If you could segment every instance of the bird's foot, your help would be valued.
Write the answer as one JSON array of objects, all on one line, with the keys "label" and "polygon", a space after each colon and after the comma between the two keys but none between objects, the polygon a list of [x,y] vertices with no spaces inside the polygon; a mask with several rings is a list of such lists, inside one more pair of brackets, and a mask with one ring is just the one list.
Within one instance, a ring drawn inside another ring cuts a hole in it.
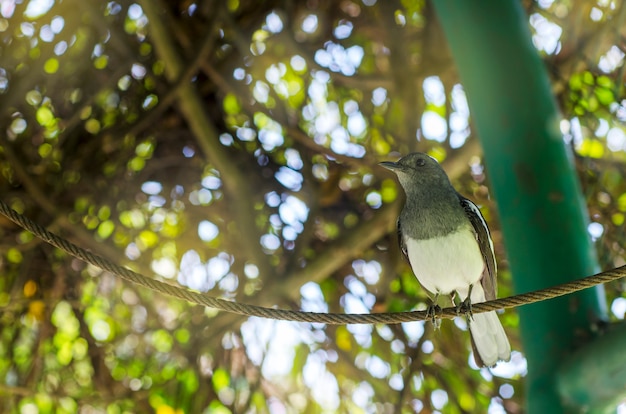
[{"label": "bird's foot", "polygon": [[434,328],[437,329],[441,326],[441,318],[437,317],[442,314],[442,309],[440,306],[433,302],[428,307],[426,311],[427,313],[426,319],[430,319],[433,324]]},{"label": "bird's foot", "polygon": [[468,297],[463,301],[459,303],[456,307],[456,312],[458,316],[463,315],[464,315],[469,319],[473,317],[471,299]]},{"label": "bird's foot", "polygon": [[467,296],[466,299],[459,303],[456,307],[456,311],[457,315],[465,315],[465,318],[466,316],[468,322],[473,318],[471,298],[471,293],[473,285],[470,285],[469,291]]}]

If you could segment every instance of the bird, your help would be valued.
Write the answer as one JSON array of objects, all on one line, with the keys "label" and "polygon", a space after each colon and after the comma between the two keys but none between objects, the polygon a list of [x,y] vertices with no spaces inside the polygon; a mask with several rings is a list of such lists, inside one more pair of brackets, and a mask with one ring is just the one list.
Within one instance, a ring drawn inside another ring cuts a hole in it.
[{"label": "bird", "polygon": [[464,312],[468,319],[471,342],[476,365],[480,367],[494,367],[498,361],[509,361],[511,353],[510,343],[495,311],[472,315],[471,304],[496,299],[497,291],[497,268],[493,245],[487,224],[479,209],[474,203],[457,192],[440,164],[428,154],[416,152],[403,157],[396,162],[387,161],[379,164],[394,172],[406,195],[406,200],[397,222],[399,244],[421,286],[434,298],[429,310],[433,316],[439,309],[437,302],[440,295],[449,296],[454,304],[455,294],[459,297],[458,313]]}]

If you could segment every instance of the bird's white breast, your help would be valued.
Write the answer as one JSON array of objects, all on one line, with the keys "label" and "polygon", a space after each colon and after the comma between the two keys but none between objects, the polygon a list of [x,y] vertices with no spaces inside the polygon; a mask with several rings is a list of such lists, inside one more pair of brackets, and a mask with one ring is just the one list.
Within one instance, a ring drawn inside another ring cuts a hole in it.
[{"label": "bird's white breast", "polygon": [[469,285],[478,283],[482,276],[484,268],[484,261],[474,234],[471,230],[466,228],[442,237],[424,240],[417,240],[404,236],[408,256],[412,269],[422,286],[432,293],[437,293],[446,295],[456,291],[463,299],[467,296]]}]

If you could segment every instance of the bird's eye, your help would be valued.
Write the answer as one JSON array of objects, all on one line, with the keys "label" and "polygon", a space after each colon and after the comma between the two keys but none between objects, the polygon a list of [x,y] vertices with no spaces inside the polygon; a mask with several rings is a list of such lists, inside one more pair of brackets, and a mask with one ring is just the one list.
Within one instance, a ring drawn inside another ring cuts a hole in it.
[{"label": "bird's eye", "polygon": [[425,165],[425,160],[420,158],[421,159],[417,159],[416,164],[416,165],[420,167]]}]

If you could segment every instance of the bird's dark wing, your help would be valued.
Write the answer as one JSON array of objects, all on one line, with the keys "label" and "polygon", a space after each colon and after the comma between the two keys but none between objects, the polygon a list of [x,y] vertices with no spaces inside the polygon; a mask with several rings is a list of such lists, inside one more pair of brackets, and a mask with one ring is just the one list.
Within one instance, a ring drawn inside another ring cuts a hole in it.
[{"label": "bird's dark wing", "polygon": [[398,241],[399,245],[404,257],[407,261],[409,263],[410,263],[407,250],[407,247],[404,241],[401,228],[400,220],[398,217],[397,224],[397,233]]},{"label": "bird's dark wing", "polygon": [[493,249],[493,245],[487,224],[479,209],[471,200],[459,195],[461,204],[476,233],[478,244],[486,265],[486,271],[481,280],[481,284],[484,290],[486,299],[491,300],[496,299],[497,291],[497,281],[496,277],[497,270],[495,256]]}]

